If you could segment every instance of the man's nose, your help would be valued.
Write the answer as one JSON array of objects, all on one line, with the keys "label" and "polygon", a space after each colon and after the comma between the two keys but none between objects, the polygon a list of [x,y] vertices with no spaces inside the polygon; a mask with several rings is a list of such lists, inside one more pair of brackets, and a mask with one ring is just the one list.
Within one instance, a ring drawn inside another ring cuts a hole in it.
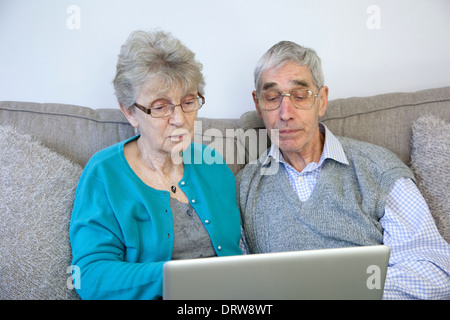
[{"label": "man's nose", "polygon": [[292,118],[292,112],[293,112],[295,108],[292,103],[289,94],[283,94],[281,98],[282,99],[281,102],[279,109],[280,114],[280,118],[283,120],[287,120],[291,118]]}]

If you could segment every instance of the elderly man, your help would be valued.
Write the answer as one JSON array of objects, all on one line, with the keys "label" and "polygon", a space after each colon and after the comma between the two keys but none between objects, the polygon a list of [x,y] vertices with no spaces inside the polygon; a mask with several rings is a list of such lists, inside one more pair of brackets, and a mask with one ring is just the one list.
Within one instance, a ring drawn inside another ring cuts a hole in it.
[{"label": "elderly man", "polygon": [[404,163],[389,151],[378,146],[333,135],[324,124],[319,123],[319,117],[325,115],[328,99],[328,88],[324,84],[321,62],[315,51],[287,41],[282,41],[270,48],[260,60],[255,70],[255,89],[253,96],[257,112],[264,122],[273,143],[267,154],[261,156],[257,164],[248,164],[237,176],[238,200],[242,217],[242,224],[247,240],[249,253],[258,253],[386,244],[392,249],[383,299],[433,299],[450,298],[450,246],[439,234],[426,204],[415,184],[413,173]]}]

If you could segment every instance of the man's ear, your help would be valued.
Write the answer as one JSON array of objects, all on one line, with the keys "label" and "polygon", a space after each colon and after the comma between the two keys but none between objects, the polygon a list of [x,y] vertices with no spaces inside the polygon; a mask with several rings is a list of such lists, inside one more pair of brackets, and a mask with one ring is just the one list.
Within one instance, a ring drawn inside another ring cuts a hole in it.
[{"label": "man's ear", "polygon": [[328,98],[329,88],[325,86],[321,88],[321,90],[319,98],[321,102],[319,109],[319,117],[325,116],[324,115],[325,113],[327,108],[328,102]]},{"label": "man's ear", "polygon": [[260,118],[262,118],[262,116],[261,111],[259,107],[259,103],[258,99],[256,95],[257,95],[256,91],[254,91],[252,92],[253,102],[254,100],[256,110]]}]

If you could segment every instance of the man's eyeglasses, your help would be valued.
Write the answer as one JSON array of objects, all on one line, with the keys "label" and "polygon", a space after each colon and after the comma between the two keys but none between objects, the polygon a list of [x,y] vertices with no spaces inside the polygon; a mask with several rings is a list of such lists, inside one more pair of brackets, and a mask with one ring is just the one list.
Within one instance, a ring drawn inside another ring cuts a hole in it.
[{"label": "man's eyeglasses", "polygon": [[280,106],[284,97],[289,97],[291,102],[295,108],[304,110],[312,108],[315,102],[315,100],[319,95],[320,89],[319,87],[319,91],[315,96],[311,90],[303,89],[293,89],[287,93],[283,93],[277,90],[263,90],[258,93],[260,105],[261,109],[270,111],[278,109]]},{"label": "man's eyeglasses", "polygon": [[149,107],[145,107],[136,103],[132,104],[139,109],[155,118],[159,118],[166,117],[170,116],[174,111],[175,107],[180,106],[185,113],[189,113],[194,112],[200,109],[205,103],[205,98],[199,93],[197,93],[197,96],[190,96],[186,97],[182,100],[180,104],[176,105],[169,103],[165,101],[158,101],[153,104]]}]

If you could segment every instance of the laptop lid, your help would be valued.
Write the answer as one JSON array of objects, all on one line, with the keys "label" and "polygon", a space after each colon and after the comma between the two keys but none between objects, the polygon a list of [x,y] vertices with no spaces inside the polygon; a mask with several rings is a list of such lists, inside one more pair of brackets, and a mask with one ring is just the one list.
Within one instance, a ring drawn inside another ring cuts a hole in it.
[{"label": "laptop lid", "polygon": [[389,247],[382,245],[356,247],[259,254],[184,260],[173,260],[165,263],[163,269],[163,298],[167,300],[273,300],[310,299],[369,300],[382,298],[390,252]]}]

